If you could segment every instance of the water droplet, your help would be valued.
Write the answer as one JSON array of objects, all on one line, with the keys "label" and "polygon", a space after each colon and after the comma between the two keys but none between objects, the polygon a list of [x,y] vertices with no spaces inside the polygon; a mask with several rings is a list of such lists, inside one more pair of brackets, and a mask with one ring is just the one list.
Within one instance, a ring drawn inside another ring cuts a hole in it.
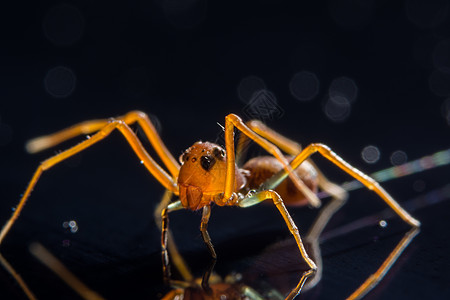
[{"label": "water droplet", "polygon": [[63,227],[63,228],[67,229],[69,226],[69,222],[65,221],[65,223],[64,221],[62,225]]},{"label": "water droplet", "polygon": [[387,221],[383,220],[380,220],[379,222],[379,226],[382,228],[386,228],[388,224]]},{"label": "water droplet", "polygon": [[77,225],[76,221],[72,220],[70,221],[69,222],[69,226],[72,228],[77,226]]},{"label": "water droplet", "polygon": [[72,233],[76,233],[78,230],[78,226],[74,226],[73,227],[72,226],[70,230]]},{"label": "water droplet", "polygon": [[253,197],[255,193],[256,195],[256,190],[252,190],[248,191],[248,192],[246,196],[248,198],[252,197],[252,195]]}]

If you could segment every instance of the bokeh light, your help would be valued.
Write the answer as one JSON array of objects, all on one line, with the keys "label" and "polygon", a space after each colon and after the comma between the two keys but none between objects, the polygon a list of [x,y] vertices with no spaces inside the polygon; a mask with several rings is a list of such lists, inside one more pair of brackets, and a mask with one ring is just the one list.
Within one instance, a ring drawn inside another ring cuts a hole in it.
[{"label": "bokeh light", "polygon": [[245,103],[249,103],[253,96],[255,92],[266,89],[266,84],[265,86],[264,80],[259,77],[253,75],[245,77],[241,80],[238,86],[237,91],[239,97],[241,101]]},{"label": "bokeh light", "polygon": [[432,54],[433,62],[435,68],[442,72],[449,73],[450,73],[450,40],[441,40],[435,47]]},{"label": "bokeh light", "polygon": [[206,16],[207,4],[207,0],[186,0],[182,1],[174,0],[162,0],[162,8],[165,15],[167,19],[171,25],[178,29],[191,29],[196,27],[202,23]]},{"label": "bokeh light", "polygon": [[388,224],[386,220],[380,220],[379,222],[379,226],[382,228],[385,228],[389,225]]},{"label": "bokeh light", "polygon": [[405,152],[400,150],[397,150],[392,153],[390,157],[391,164],[397,166],[395,165],[400,165],[406,163],[407,161],[407,156]]},{"label": "bokeh light", "polygon": [[328,2],[328,7],[330,15],[337,25],[338,25],[345,29],[354,30],[362,30],[366,25],[370,23],[374,8],[375,8],[375,1],[371,0],[362,1],[346,0],[332,0]]},{"label": "bokeh light", "polygon": [[307,71],[300,71],[293,76],[289,84],[290,91],[294,98],[301,101],[309,101],[315,98],[319,92],[319,81],[317,77],[314,73]]},{"label": "bokeh light", "polygon": [[408,19],[420,28],[430,28],[435,27],[443,22],[448,14],[449,4],[447,0],[429,0],[425,1],[421,0],[406,0],[405,5],[406,12]]},{"label": "bokeh light", "polygon": [[74,220],[70,220],[72,221],[64,221],[62,225],[64,229],[69,229],[71,233],[77,233],[79,228],[77,222]]},{"label": "bokeh light", "polygon": [[450,95],[450,73],[445,73],[438,70],[434,70],[430,75],[428,81],[430,89],[435,95],[441,97],[445,97]]},{"label": "bokeh light", "polygon": [[442,114],[448,125],[450,126],[450,97],[443,101],[442,108],[441,107]]},{"label": "bokeh light", "polygon": [[0,146],[4,146],[10,143],[12,139],[13,132],[11,127],[8,125],[0,122]]},{"label": "bokeh light", "polygon": [[346,120],[349,116],[351,111],[351,106],[350,102],[346,97],[340,96],[336,96],[332,97],[328,97],[323,107],[324,112],[328,119],[334,122],[342,122]]},{"label": "bokeh light", "polygon": [[46,75],[44,79],[44,85],[47,92],[54,97],[59,98],[63,98],[67,97],[72,94],[75,88],[76,84],[76,77],[73,71],[66,67],[62,66],[58,66],[49,70]]},{"label": "bokeh light", "polygon": [[350,101],[352,103],[356,100],[358,92],[358,89],[356,84],[354,80],[350,78],[343,76],[341,77],[335,78],[331,83],[329,89],[329,93],[330,97],[334,97],[339,96],[344,97]]},{"label": "bokeh light", "polygon": [[45,16],[43,20],[43,27],[44,35],[53,43],[58,46],[69,46],[80,40],[83,34],[85,21],[82,14],[79,9],[72,5],[67,3],[61,3],[50,8]]},{"label": "bokeh light", "polygon": [[372,164],[377,163],[380,158],[380,153],[379,149],[375,146],[371,145],[364,147],[361,153],[361,156],[363,160],[367,163]]}]

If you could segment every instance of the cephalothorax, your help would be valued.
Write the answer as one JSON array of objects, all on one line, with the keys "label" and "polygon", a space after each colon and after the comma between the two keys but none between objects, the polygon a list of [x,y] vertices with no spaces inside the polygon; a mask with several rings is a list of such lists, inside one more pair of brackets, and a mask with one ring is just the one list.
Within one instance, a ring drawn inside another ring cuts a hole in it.
[{"label": "cephalothorax", "polygon": [[[382,199],[406,222],[415,228],[421,224],[412,217],[374,180],[351,166],[323,144],[311,144],[303,149],[296,143],[268,128],[259,121],[244,122],[235,114],[226,115],[224,127],[225,147],[205,142],[197,142],[185,151],[180,158],[181,166],[165,146],[147,115],[139,111],[133,111],[117,118],[87,121],[73,126],[51,135],[40,137],[30,141],[27,145],[28,152],[36,152],[56,145],[66,140],[81,134],[89,134],[89,138],[74,146],[44,161],[39,165],[12,216],[6,223],[0,233],[0,245],[19,215],[42,173],[59,163],[93,145],[108,136],[112,131],[117,130],[123,135],[141,162],[147,169],[167,190],[167,195],[157,208],[156,219],[161,219],[163,272],[165,279],[169,279],[169,250],[177,267],[187,281],[193,278],[175,247],[168,228],[168,213],[178,209],[203,210],[200,228],[204,241],[215,259],[216,254],[207,230],[207,226],[211,212],[211,204],[247,207],[260,203],[266,200],[272,201],[280,213],[295,240],[302,257],[313,272],[317,267],[306,251],[298,229],[284,204],[320,206],[320,202],[315,193],[319,187],[337,199],[345,199],[345,191],[327,180],[308,158],[317,152],[374,192]],[[257,157],[238,167],[236,163],[236,155],[239,157],[243,144],[250,139],[263,148],[270,156]],[[129,125],[134,123],[139,123],[165,168],[161,167],[147,152]],[[300,282],[286,298],[292,300],[299,292],[301,287]],[[236,152],[234,138],[236,129],[241,134]],[[383,276],[391,264],[385,264],[375,280]],[[360,292],[361,296],[374,285],[370,283]],[[170,203],[171,195],[179,196],[179,200]]]}]

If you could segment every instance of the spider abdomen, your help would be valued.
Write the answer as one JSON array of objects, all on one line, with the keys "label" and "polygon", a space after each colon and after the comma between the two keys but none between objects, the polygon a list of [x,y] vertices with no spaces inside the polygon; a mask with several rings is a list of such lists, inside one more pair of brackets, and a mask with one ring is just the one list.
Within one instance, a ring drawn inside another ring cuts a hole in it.
[{"label": "spider abdomen", "polygon": [[[242,168],[242,169],[250,171],[247,177],[247,189],[256,189],[269,178],[280,171],[283,167],[281,163],[274,157],[270,156],[259,156],[249,160]],[[309,202],[302,192],[298,190],[293,181],[288,176],[283,182],[274,189],[281,197],[286,204],[294,206],[303,206]],[[313,166],[305,160],[295,171],[305,185],[315,193],[317,193],[318,187],[318,181],[317,174]],[[291,157],[287,157],[289,161],[293,158]]]}]

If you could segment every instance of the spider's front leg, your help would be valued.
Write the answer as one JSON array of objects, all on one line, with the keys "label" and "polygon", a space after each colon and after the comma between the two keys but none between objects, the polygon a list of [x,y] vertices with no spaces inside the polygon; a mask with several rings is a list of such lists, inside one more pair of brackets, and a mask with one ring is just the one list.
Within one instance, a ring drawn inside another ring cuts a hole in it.
[{"label": "spider's front leg", "polygon": [[236,166],[235,164],[234,129],[236,128],[243,134],[255,142],[278,160],[283,167],[283,169],[290,178],[298,190],[302,191],[302,193],[316,205],[320,205],[320,202],[315,194],[305,185],[296,172],[293,171],[287,159],[276,145],[269,140],[259,135],[245,124],[240,117],[234,114],[228,114],[225,119],[225,143],[227,155],[226,161],[227,165],[224,195],[224,201],[230,200],[233,201],[233,196],[235,180],[235,170]]},{"label": "spider's front leg", "polygon": [[246,195],[242,200],[238,201],[237,205],[244,208],[258,204],[266,200],[267,199],[271,199],[282,216],[284,220],[295,240],[300,251],[302,257],[310,268],[301,278],[296,287],[294,288],[286,299],[294,299],[300,292],[302,287],[306,280],[306,278],[313,274],[316,271],[317,267],[313,260],[309,256],[305,248],[297,227],[286,208],[282,199],[275,191],[271,190],[266,190],[253,193],[251,192]]},{"label": "spider's front leg", "polygon": [[178,188],[172,177],[157,164],[144,148],[139,140],[132,130],[124,121],[118,120],[111,120],[108,124],[95,134],[88,139],[42,162],[37,168],[20,201],[11,217],[5,224],[0,233],[0,245],[16,220],[19,216],[26,202],[42,174],[47,170],[53,167],[59,163],[73,156],[109,136],[111,132],[117,129],[124,136],[135,153],[146,168],[165,188],[177,194],[178,192]]},{"label": "spider's front leg", "polygon": [[169,228],[169,218],[168,213],[174,211],[179,210],[184,208],[180,200],[169,204],[166,208],[162,209],[161,216],[161,253],[163,269],[163,279],[166,284],[170,284],[171,280],[170,263],[168,249],[168,242],[170,233]]}]

